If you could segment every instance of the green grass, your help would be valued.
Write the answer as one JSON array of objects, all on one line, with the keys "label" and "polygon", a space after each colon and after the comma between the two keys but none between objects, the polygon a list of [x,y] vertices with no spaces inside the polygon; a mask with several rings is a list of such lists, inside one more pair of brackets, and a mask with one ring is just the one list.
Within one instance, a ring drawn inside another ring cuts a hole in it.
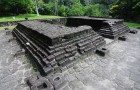
[{"label": "green grass", "polygon": [[[61,16],[56,16],[46,15],[42,15],[38,16],[35,14],[20,14],[22,15],[15,16],[1,17],[0,18],[0,22],[14,21],[25,20],[25,17],[28,17],[30,19],[28,20],[39,19],[54,18],[57,18]],[[15,17],[15,18],[14,19],[14,17]]]},{"label": "green grass", "polygon": [[140,27],[140,23],[135,23],[125,22],[123,23],[129,27],[137,28]]},{"label": "green grass", "polygon": [[5,28],[9,28],[10,30],[14,28],[15,27],[17,26],[7,26],[5,27],[0,27],[0,30],[5,30]]}]

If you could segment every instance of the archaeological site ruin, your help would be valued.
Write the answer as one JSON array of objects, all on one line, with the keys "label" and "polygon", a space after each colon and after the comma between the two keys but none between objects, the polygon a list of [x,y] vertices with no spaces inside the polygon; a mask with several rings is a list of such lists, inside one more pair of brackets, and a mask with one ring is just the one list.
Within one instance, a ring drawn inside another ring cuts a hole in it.
[{"label": "archaeological site ruin", "polygon": [[12,32],[12,33],[20,44],[26,51],[33,58],[32,61],[35,62],[39,69],[39,74],[30,77],[27,81],[28,85],[30,86],[31,90],[43,90],[41,89],[50,90],[55,90],[59,88],[65,81],[62,75],[57,73],[65,68],[68,69],[74,66],[75,63],[78,63],[79,60],[85,56],[89,55],[87,54],[97,53],[103,56],[109,51],[105,48],[103,47],[107,44],[104,38],[115,39],[120,39],[124,40],[124,34],[130,32],[129,28],[123,24],[123,20],[119,19],[115,19],[97,18],[84,16],[80,17],[76,17],[59,18],[55,19],[39,20],[28,21],[19,22]]}]

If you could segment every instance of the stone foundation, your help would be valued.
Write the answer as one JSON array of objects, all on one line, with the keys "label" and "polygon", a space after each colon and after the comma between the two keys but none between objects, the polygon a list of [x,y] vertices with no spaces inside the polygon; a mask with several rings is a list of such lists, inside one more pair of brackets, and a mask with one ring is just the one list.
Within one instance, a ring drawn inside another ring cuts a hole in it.
[{"label": "stone foundation", "polygon": [[118,38],[120,36],[130,31],[130,29],[126,26],[123,24],[123,20],[121,19],[112,19],[102,18],[98,18],[83,16],[81,17],[74,17],[62,18],[52,19],[46,20],[42,20],[40,21],[45,22],[53,24],[57,24],[64,25],[70,27],[76,27],[80,26],[85,25],[91,26],[93,30],[94,30],[99,34],[104,37],[112,39]]},{"label": "stone foundation", "polygon": [[68,27],[60,25],[55,25],[47,23],[36,21],[26,21],[18,24],[16,28],[13,31],[13,35],[17,37],[17,38],[21,43],[25,49],[27,49],[36,60],[37,63],[45,74],[47,74],[51,73],[56,69],[67,66],[72,63],[74,63],[77,59],[77,58],[81,57],[81,55],[85,54],[91,51],[93,51],[93,53],[96,49],[105,44],[104,38],[103,37],[98,35],[90,26],[69,27]]}]

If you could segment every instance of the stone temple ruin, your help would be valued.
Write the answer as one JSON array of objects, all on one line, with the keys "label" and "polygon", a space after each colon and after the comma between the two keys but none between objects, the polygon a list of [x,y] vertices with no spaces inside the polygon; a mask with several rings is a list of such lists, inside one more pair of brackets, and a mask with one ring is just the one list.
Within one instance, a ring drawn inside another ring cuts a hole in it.
[{"label": "stone temple ruin", "polygon": [[58,75],[53,72],[55,72],[65,67],[69,68],[73,66],[76,61],[82,56],[90,52],[94,52],[100,47],[105,45],[106,43],[103,37],[111,38],[114,39],[127,32],[129,32],[129,28],[123,24],[123,20],[109,19],[98,18],[90,17],[70,17],[66,18],[50,19],[46,20],[30,21],[25,21],[18,23],[17,27],[12,31],[13,34],[24,48],[29,52],[34,59],[33,60],[38,66],[40,70],[40,73],[44,73],[42,74],[48,77],[46,78],[42,77],[39,75],[34,76],[30,77],[28,83],[30,86],[32,90],[40,90],[45,88],[47,90],[56,90],[59,86],[61,84],[64,82],[63,78],[60,74]]},{"label": "stone temple ruin", "polygon": [[76,57],[78,58],[77,56],[77,52],[79,56],[79,54],[83,54],[91,50],[96,50],[96,48],[100,47],[100,46],[105,44],[105,42],[102,36],[100,36],[89,26],[69,27],[62,26],[58,25],[54,25],[37,21],[26,21],[18,24],[18,25],[13,31],[13,33],[22,44],[37,60],[37,62],[46,74],[50,73],[55,68],[59,66],[61,66],[63,67],[75,61]]},{"label": "stone temple ruin", "polygon": [[74,17],[62,18],[54,19],[46,20],[42,20],[42,22],[46,22],[54,24],[59,24],[64,25],[70,27],[76,27],[80,26],[85,25],[91,26],[93,30],[102,36],[108,38],[113,39],[117,38],[121,35],[125,33],[130,31],[130,30],[127,26],[123,24],[123,20],[121,19],[110,19],[102,18],[98,18],[83,16],[81,17]]}]

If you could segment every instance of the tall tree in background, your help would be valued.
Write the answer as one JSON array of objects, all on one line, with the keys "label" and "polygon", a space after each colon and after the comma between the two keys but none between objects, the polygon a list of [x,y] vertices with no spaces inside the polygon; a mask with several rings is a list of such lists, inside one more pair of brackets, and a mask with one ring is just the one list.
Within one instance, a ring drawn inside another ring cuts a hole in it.
[{"label": "tall tree in background", "polygon": [[35,4],[35,8],[36,10],[37,16],[39,16],[38,5],[37,0],[34,0]]},{"label": "tall tree in background", "polygon": [[112,15],[112,17],[117,18],[122,18],[126,20],[135,20],[140,22],[140,1],[138,0],[119,0],[118,2],[113,5],[110,9],[111,10],[110,15]]},{"label": "tall tree in background", "polygon": [[[37,13],[37,15],[41,14],[46,15],[57,15],[66,16],[81,15],[98,16],[108,16],[109,14],[109,9],[113,2],[117,0],[0,0],[0,12],[4,12],[2,13],[0,13],[0,15],[10,15],[30,13]],[[139,2],[137,5],[133,7],[135,12],[136,12],[139,6]]]},{"label": "tall tree in background", "polygon": [[55,8],[55,15],[58,15],[58,0],[56,0],[54,1],[55,5],[54,10]]},{"label": "tall tree in background", "polygon": [[80,3],[80,0],[75,0],[75,1],[70,8],[69,13],[68,11],[68,16],[83,16],[85,12],[84,6]]},{"label": "tall tree in background", "polygon": [[0,15],[8,15],[17,14],[17,15],[21,13],[32,13],[34,8],[33,9],[34,4],[32,0],[0,0],[0,12],[4,12],[2,13],[0,13]]}]

